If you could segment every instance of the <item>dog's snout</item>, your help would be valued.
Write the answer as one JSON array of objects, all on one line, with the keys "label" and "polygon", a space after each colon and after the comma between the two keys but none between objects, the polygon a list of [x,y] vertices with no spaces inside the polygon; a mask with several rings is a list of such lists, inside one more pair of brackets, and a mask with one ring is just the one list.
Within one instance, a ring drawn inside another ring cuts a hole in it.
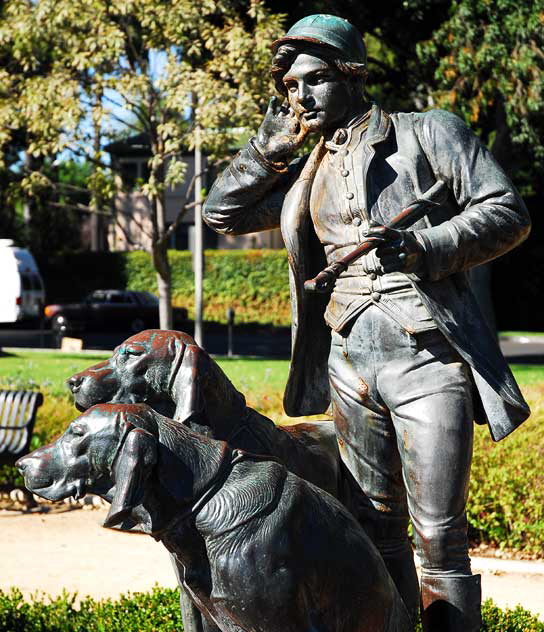
[{"label": "dog's snout", "polygon": [[16,468],[22,473],[28,465],[30,460],[28,456],[24,456],[20,458],[15,462],[15,464]]},{"label": "dog's snout", "polygon": [[78,392],[77,391],[83,381],[83,377],[79,375],[76,374],[68,379],[67,382],[70,389],[72,393]]}]

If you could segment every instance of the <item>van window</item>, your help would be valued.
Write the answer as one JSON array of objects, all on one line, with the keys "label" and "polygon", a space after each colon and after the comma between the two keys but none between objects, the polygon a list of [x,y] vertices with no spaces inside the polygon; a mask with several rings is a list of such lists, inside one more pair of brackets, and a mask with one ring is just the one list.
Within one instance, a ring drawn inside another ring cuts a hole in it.
[{"label": "van window", "polygon": [[31,281],[32,289],[37,290],[42,290],[43,288],[42,283],[40,277],[34,274],[32,275],[31,276]]},{"label": "van window", "polygon": [[22,289],[25,290],[29,290],[33,289],[32,286],[32,281],[30,276],[25,274],[23,274],[22,276],[21,274],[21,279]]}]

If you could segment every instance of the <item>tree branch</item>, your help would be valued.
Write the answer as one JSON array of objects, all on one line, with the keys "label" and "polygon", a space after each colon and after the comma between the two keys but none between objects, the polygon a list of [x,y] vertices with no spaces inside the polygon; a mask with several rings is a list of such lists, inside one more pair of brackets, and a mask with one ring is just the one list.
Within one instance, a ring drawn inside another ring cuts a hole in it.
[{"label": "tree branch", "polygon": [[80,203],[74,204],[69,203],[61,202],[48,201],[47,204],[51,206],[73,210],[80,212],[111,217],[111,213],[94,209],[86,205]]}]

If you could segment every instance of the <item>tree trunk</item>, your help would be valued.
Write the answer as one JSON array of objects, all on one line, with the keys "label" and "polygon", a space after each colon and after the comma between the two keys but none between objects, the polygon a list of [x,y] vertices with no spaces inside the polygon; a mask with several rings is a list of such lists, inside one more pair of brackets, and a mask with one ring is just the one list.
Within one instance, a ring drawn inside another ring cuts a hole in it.
[{"label": "tree trunk", "polygon": [[164,195],[159,195],[153,201],[156,223],[156,229],[153,241],[152,250],[153,263],[157,276],[157,284],[159,295],[159,320],[161,329],[173,329],[173,315],[171,301],[171,268],[168,260],[167,247],[167,243],[164,239],[166,228]]},{"label": "tree trunk", "polygon": [[[103,227],[103,221],[102,217],[99,213],[103,210],[104,202],[100,193],[96,189],[96,185],[94,185],[91,191],[91,198],[89,206],[92,210],[90,219],[91,247],[91,252],[98,252],[104,250]],[[100,119],[94,115],[94,109],[93,112],[93,156],[95,160],[99,161],[101,157],[101,128]],[[96,111],[100,109],[102,94],[100,89],[95,96],[95,105]],[[92,170],[98,173],[99,167],[95,163]]]}]

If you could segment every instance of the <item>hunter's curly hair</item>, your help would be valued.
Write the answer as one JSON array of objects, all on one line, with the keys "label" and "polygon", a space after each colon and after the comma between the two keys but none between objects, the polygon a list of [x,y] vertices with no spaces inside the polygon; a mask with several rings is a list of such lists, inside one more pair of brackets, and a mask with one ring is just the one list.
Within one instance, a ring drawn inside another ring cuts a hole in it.
[{"label": "hunter's curly hair", "polygon": [[293,63],[298,54],[303,53],[314,55],[326,61],[335,67],[350,80],[362,87],[368,73],[365,64],[348,61],[340,57],[337,52],[324,46],[308,44],[307,42],[294,42],[281,45],[277,50],[272,62],[271,73],[276,88],[281,95],[286,95],[287,91],[283,82],[283,78]]}]

